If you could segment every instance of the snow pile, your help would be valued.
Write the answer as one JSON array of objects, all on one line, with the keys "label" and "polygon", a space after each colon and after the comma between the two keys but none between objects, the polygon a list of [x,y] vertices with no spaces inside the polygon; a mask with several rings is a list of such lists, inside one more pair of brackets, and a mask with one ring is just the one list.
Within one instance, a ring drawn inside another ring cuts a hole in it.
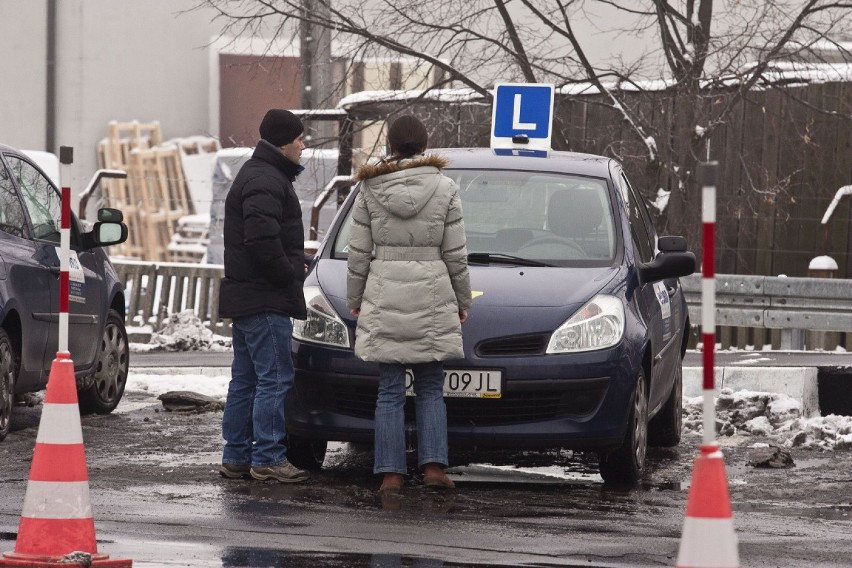
[{"label": "snow pile", "polygon": [[131,344],[132,351],[167,351],[171,352],[184,351],[227,351],[231,349],[231,339],[227,337],[216,335],[204,325],[191,309],[170,315],[160,331],[153,334],[148,344]]},{"label": "snow pile", "polygon": [[[803,417],[801,403],[785,394],[753,391],[734,391],[723,388],[715,399],[717,433],[721,436],[750,435],[766,437],[780,446],[788,448],[797,447],[827,450],[852,449],[852,417],[832,415],[808,418]],[[703,432],[702,397],[684,398],[684,433],[699,435]]]}]

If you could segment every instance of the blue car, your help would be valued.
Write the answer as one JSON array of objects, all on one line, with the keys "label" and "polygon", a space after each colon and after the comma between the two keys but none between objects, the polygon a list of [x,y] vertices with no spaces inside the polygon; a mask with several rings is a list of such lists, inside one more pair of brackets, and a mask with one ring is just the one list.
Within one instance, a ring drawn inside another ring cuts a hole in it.
[{"label": "blue car", "polygon": [[[450,161],[444,173],[456,182],[463,206],[474,302],[463,330],[465,359],[445,361],[445,387],[450,447],[509,448],[561,448],[598,452],[602,479],[614,483],[635,483],[642,477],[647,445],[676,446],[681,435],[682,359],[687,345],[688,312],[678,278],[695,272],[695,257],[682,236],[658,237],[645,203],[617,161],[603,156],[553,151],[545,157],[507,156],[482,148],[431,150]],[[342,207],[312,263],[304,289],[309,319],[295,322],[293,348],[296,376],[286,413],[292,460],[304,467],[320,467],[327,441],[373,442],[378,365],[359,360],[353,354],[355,322],[346,306],[347,245],[356,186]],[[412,442],[417,440],[412,399],[406,402],[406,428]]]},{"label": "blue car", "polygon": [[[58,347],[60,300],[61,196],[55,185],[28,155],[11,147],[0,144],[0,441],[11,431],[13,408],[22,395],[45,389]],[[72,213],[70,236],[68,324],[68,349],[73,360],[81,412],[108,414],[118,405],[126,384],[129,361],[129,345],[125,328],[124,286],[102,247],[126,241],[128,229],[119,210],[105,208],[98,211],[98,221],[88,232]]]}]

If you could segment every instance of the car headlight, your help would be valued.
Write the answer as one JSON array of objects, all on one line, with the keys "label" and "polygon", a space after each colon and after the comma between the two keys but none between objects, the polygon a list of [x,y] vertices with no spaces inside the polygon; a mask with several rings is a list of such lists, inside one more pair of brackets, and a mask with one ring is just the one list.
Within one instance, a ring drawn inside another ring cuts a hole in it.
[{"label": "car headlight", "polygon": [[617,297],[606,295],[598,295],[585,304],[553,333],[546,350],[547,354],[588,351],[611,347],[620,341],[624,332],[624,309],[621,301]]},{"label": "car headlight", "polygon": [[350,347],[349,334],[345,324],[332,307],[318,286],[304,286],[303,291],[307,308],[307,320],[301,320],[293,319],[293,337],[302,341],[329,345],[346,348]]}]

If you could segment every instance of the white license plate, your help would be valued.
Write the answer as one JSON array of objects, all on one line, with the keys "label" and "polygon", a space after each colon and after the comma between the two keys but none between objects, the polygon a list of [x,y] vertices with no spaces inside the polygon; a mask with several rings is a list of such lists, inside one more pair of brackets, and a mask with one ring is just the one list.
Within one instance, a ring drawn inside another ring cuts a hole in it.
[{"label": "white license plate", "polygon": [[[482,370],[444,369],[444,397],[498,398],[502,397],[502,372],[498,370]],[[412,369],[406,369],[406,396],[414,396],[413,384],[414,378]]]}]

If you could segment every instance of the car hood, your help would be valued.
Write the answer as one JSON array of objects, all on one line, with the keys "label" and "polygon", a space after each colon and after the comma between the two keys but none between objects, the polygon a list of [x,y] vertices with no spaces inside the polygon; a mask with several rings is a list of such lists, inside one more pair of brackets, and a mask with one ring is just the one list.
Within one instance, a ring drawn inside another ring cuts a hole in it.
[{"label": "car hood", "polygon": [[[555,307],[578,306],[585,302],[606,286],[618,272],[618,267],[592,267],[588,268],[483,266],[471,265],[469,269],[471,277],[471,287],[474,298],[474,306],[527,307]],[[346,261],[322,258],[316,266],[316,276],[325,294],[346,301]]]}]

